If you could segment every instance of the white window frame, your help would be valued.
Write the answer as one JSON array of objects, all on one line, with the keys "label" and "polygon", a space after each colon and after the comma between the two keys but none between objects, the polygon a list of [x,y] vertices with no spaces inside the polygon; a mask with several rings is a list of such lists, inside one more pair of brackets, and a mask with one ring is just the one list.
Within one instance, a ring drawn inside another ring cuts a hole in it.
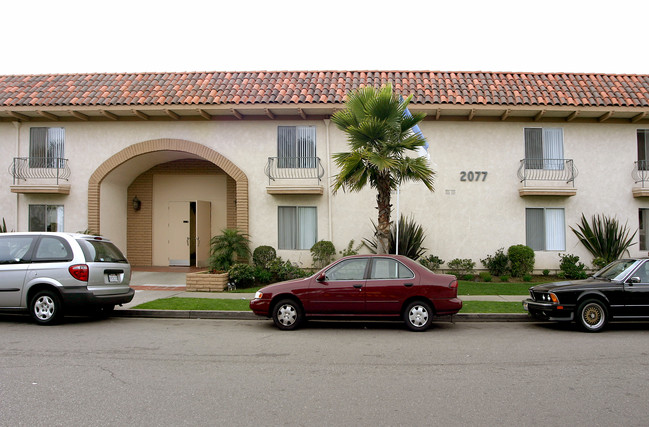
[{"label": "white window frame", "polygon": [[318,241],[317,234],[318,223],[317,216],[317,207],[313,206],[278,206],[278,249],[283,250],[310,250],[313,245]]},{"label": "white window frame", "polygon": [[[565,208],[526,208],[526,215],[525,219],[526,229],[526,245],[536,251],[566,251],[566,245]],[[539,221],[536,223],[531,223],[534,221]]]},{"label": "white window frame", "polygon": [[[60,232],[64,231],[64,205],[36,204],[30,204],[28,208],[28,231],[56,231]],[[43,209],[42,218],[38,218],[42,226],[38,226],[36,222],[35,223],[37,214],[35,211],[38,207]]]}]

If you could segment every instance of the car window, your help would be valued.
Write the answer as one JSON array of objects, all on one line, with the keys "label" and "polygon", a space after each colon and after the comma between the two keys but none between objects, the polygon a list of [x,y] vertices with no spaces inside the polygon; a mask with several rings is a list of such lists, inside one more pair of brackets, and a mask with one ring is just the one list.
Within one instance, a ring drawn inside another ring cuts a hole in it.
[{"label": "car window", "polygon": [[633,274],[634,277],[638,277],[639,278],[641,283],[649,283],[649,262],[644,262]]},{"label": "car window", "polygon": [[78,239],[77,241],[80,245],[85,256],[86,262],[110,262],[127,263],[126,259],[119,249],[111,242],[100,240],[90,240]]},{"label": "car window", "polygon": [[370,279],[393,279],[412,278],[414,275],[411,270],[401,263],[395,260],[387,258],[376,258],[372,260],[372,266],[370,275]]},{"label": "car window", "polygon": [[0,264],[9,264],[20,263],[29,250],[34,238],[30,236],[2,236],[0,239]]},{"label": "car window", "polygon": [[611,280],[622,280],[631,270],[637,262],[636,260],[620,260],[612,263],[608,265],[601,270],[596,273],[594,277],[596,277]]},{"label": "car window", "polygon": [[363,280],[368,259],[364,258],[355,258],[342,261],[337,264],[330,269],[326,271],[326,280]]},{"label": "car window", "polygon": [[34,261],[71,261],[73,257],[71,249],[68,243],[64,240],[55,236],[42,236],[38,244],[34,258]]}]

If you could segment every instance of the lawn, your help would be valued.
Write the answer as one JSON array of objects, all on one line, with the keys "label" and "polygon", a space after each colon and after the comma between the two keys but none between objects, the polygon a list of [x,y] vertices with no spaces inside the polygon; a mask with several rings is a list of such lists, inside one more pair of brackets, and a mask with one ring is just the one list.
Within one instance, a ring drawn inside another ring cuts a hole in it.
[{"label": "lawn", "polygon": [[[223,311],[249,311],[249,301],[240,299],[225,299],[172,297],[157,300],[141,304],[133,308],[136,309],[175,310]],[[498,302],[476,301],[463,301],[463,308],[460,313],[524,313],[521,302]]]}]

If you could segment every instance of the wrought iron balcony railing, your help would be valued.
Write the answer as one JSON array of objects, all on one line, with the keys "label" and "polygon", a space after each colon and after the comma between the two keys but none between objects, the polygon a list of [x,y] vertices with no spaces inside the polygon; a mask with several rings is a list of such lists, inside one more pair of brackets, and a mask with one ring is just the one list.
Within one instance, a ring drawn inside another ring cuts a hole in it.
[{"label": "wrought iron balcony railing", "polygon": [[319,183],[324,175],[324,170],[319,157],[269,157],[265,170],[265,174],[269,177],[269,182],[278,179],[317,179]]},{"label": "wrought iron balcony railing", "polygon": [[59,180],[63,180],[67,181],[70,176],[70,171],[68,163],[68,159],[45,157],[18,157],[13,159],[12,163],[9,167],[9,171],[13,178],[14,185],[31,179],[40,180],[45,180],[50,179],[55,180],[58,186]]},{"label": "wrought iron balcony railing", "polygon": [[574,186],[574,181],[578,174],[578,171],[572,159],[521,159],[518,171],[518,179],[527,187],[528,181],[561,181]]},{"label": "wrought iron balcony railing", "polygon": [[649,184],[649,160],[642,160],[634,162],[634,168],[632,172],[632,177],[636,184],[641,182],[641,187],[644,188],[645,184]]}]

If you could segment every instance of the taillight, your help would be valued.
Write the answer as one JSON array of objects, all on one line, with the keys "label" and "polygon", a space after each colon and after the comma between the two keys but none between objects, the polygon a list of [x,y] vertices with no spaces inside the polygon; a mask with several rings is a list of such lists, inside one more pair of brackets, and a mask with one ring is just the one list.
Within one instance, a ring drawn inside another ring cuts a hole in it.
[{"label": "taillight", "polygon": [[458,282],[459,281],[455,280],[453,281],[449,284],[449,288],[453,289],[457,289],[458,287]]},{"label": "taillight", "polygon": [[89,277],[89,267],[85,264],[79,264],[77,265],[73,265],[69,267],[69,271],[72,276],[76,279],[82,281],[87,282]]}]

